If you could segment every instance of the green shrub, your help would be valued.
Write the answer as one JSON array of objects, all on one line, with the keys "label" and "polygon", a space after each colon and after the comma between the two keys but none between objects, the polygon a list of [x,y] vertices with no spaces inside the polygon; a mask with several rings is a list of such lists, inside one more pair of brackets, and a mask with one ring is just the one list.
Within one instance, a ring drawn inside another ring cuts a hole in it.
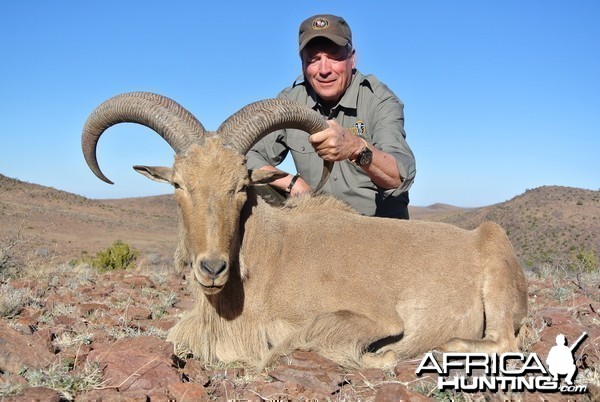
[{"label": "green shrub", "polygon": [[573,257],[574,262],[571,264],[570,268],[573,270],[580,271],[586,273],[592,273],[597,271],[599,267],[598,257],[594,251],[588,251],[581,248]]},{"label": "green shrub", "polygon": [[133,268],[135,265],[134,263],[138,255],[138,250],[132,250],[128,244],[124,243],[120,240],[116,240],[110,247],[103,251],[98,252],[95,257],[91,259],[90,264],[99,271],[102,272],[117,270],[125,270]]}]

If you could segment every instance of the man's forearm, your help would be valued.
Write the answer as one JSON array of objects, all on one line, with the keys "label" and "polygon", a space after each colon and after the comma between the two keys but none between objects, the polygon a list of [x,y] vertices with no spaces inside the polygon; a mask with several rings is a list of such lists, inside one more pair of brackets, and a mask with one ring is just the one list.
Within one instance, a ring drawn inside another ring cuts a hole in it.
[{"label": "man's forearm", "polygon": [[369,148],[374,153],[370,164],[361,167],[373,182],[376,185],[384,189],[391,189],[400,187],[403,181],[398,169],[396,159],[389,154],[376,148],[369,144]]},{"label": "man's forearm", "polygon": [[[281,178],[268,183],[272,186],[284,192],[288,192],[292,196],[301,194],[308,193],[312,190],[309,184],[300,177],[298,177],[290,188],[290,184],[294,178],[294,175],[288,173],[287,176]],[[259,169],[263,170],[286,173],[275,167],[270,165],[265,165]]]}]

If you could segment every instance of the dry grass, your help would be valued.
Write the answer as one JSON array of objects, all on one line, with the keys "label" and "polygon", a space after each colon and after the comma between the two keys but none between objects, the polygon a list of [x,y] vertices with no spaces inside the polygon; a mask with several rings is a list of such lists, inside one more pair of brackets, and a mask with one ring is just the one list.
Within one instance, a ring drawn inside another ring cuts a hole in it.
[{"label": "dry grass", "polygon": [[25,372],[23,376],[27,379],[29,386],[36,387],[45,387],[53,389],[60,392],[63,398],[70,400],[74,400],[76,395],[96,389],[101,389],[104,383],[102,370],[97,363],[86,363],[81,371],[73,371],[70,362],[59,362],[51,364],[47,369],[34,370]]}]

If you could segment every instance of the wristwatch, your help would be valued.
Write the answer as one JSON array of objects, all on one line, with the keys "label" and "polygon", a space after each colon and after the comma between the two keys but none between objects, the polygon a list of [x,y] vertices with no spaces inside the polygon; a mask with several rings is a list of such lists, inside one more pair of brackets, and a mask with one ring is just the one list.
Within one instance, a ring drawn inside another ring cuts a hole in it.
[{"label": "wristwatch", "polygon": [[365,144],[365,146],[354,161],[352,162],[359,166],[364,166],[368,165],[372,162],[372,158],[373,154],[371,149],[368,146],[368,145],[367,141],[362,138],[361,136],[361,138]]}]

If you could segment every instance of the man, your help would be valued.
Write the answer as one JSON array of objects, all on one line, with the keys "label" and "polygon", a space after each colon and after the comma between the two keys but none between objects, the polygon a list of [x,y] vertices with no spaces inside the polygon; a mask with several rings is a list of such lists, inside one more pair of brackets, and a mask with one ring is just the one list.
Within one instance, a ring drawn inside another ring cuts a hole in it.
[{"label": "man", "polygon": [[282,130],[269,134],[248,153],[248,168],[279,171],[275,166],[282,162],[290,150],[299,175],[289,175],[270,183],[274,187],[293,196],[309,192],[319,182],[324,161],[336,161],[331,175],[323,190],[345,201],[360,213],[365,215],[408,219],[408,191],[415,177],[415,162],[413,154],[405,140],[403,104],[387,87],[371,75],[365,76],[356,70],[356,57],[350,28],[342,17],[331,15],[316,15],[302,22],[299,32],[299,46],[303,76],[279,94],[280,98],[290,99],[307,105],[320,113],[328,119],[329,128],[308,137],[305,133],[300,135],[292,129]]}]

